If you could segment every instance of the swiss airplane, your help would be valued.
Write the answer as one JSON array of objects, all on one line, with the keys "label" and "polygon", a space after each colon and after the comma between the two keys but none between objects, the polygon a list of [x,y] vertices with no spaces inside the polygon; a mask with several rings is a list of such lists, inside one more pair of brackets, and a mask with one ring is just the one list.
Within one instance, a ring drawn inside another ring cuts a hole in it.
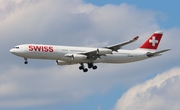
[{"label": "swiss airplane", "polygon": [[51,45],[33,44],[26,44],[18,45],[11,49],[10,51],[11,53],[20,57],[23,57],[25,61],[24,64],[28,64],[27,58],[35,59],[42,59],[55,60],[57,65],[65,65],[80,64],[79,69],[84,71],[82,72],[87,72],[88,70],[84,65],[85,62],[90,70],[90,68],[94,69],[94,70],[98,68],[97,67],[97,66],[93,64],[98,63],[126,63],[138,61],[154,57],[159,56],[164,52],[171,50],[169,49],[168,49],[157,51],[158,46],[162,37],[163,33],[159,31],[156,31],[145,43],[138,48],[133,50],[124,50],[120,48],[125,45],[126,45],[135,41],[140,37],[138,36],[137,36],[131,40],[121,43],[105,47],[99,48],[82,47],[64,46]]}]

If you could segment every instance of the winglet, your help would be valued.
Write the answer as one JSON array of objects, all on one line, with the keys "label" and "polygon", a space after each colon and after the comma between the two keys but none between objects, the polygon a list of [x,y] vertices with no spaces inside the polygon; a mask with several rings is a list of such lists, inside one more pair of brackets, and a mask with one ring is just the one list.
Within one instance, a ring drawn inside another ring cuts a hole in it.
[{"label": "winglet", "polygon": [[138,40],[139,36],[137,36],[132,40],[134,41]]}]

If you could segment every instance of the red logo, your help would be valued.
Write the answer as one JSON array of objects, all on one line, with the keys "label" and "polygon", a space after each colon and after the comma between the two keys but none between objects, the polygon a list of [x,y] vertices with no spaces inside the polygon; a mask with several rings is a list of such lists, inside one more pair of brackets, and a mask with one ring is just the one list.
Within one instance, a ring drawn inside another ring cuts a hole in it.
[{"label": "red logo", "polygon": [[28,46],[29,50],[29,51],[33,51],[46,52],[53,52],[54,50],[52,46],[38,46],[40,45],[36,46],[34,45],[30,45]]}]

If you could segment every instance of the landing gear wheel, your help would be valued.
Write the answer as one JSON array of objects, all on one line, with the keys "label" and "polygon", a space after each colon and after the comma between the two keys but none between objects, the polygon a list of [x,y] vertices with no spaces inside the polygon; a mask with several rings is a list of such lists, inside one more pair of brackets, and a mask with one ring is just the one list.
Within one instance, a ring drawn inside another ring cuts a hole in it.
[{"label": "landing gear wheel", "polygon": [[79,66],[79,70],[85,69],[84,68],[84,66]]},{"label": "landing gear wheel", "polygon": [[24,58],[25,61],[24,64],[28,64],[27,58]]},{"label": "landing gear wheel", "polygon": [[28,64],[28,61],[25,61],[24,64]]},{"label": "landing gear wheel", "polygon": [[96,65],[94,66],[93,67],[94,70],[98,68],[97,67]]},{"label": "landing gear wheel", "polygon": [[83,72],[88,72],[88,69],[86,67],[84,70],[83,68]]},{"label": "landing gear wheel", "polygon": [[89,69],[93,67],[93,64],[92,63],[88,63],[88,67]]}]

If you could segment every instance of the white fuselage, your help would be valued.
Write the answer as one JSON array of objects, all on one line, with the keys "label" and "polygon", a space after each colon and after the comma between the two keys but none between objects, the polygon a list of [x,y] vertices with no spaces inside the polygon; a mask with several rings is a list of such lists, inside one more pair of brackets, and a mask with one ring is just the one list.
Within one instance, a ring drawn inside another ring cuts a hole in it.
[{"label": "white fuselage", "polygon": [[100,56],[100,58],[96,58],[98,59],[92,61],[88,59],[74,60],[72,58],[64,56],[69,53],[71,54],[76,53],[80,53],[90,51],[97,50],[97,48],[81,47],[65,46],[48,45],[34,44],[23,44],[25,45],[20,45],[16,46],[10,50],[10,52],[18,56],[25,58],[39,59],[58,60],[69,62],[69,64],[83,63],[87,63],[91,62],[96,63],[125,63],[137,61],[142,60],[149,58],[147,55],[147,52],[154,52],[154,50],[141,49],[129,50],[123,50],[121,49],[116,52],[117,51],[113,51],[113,53]]}]

